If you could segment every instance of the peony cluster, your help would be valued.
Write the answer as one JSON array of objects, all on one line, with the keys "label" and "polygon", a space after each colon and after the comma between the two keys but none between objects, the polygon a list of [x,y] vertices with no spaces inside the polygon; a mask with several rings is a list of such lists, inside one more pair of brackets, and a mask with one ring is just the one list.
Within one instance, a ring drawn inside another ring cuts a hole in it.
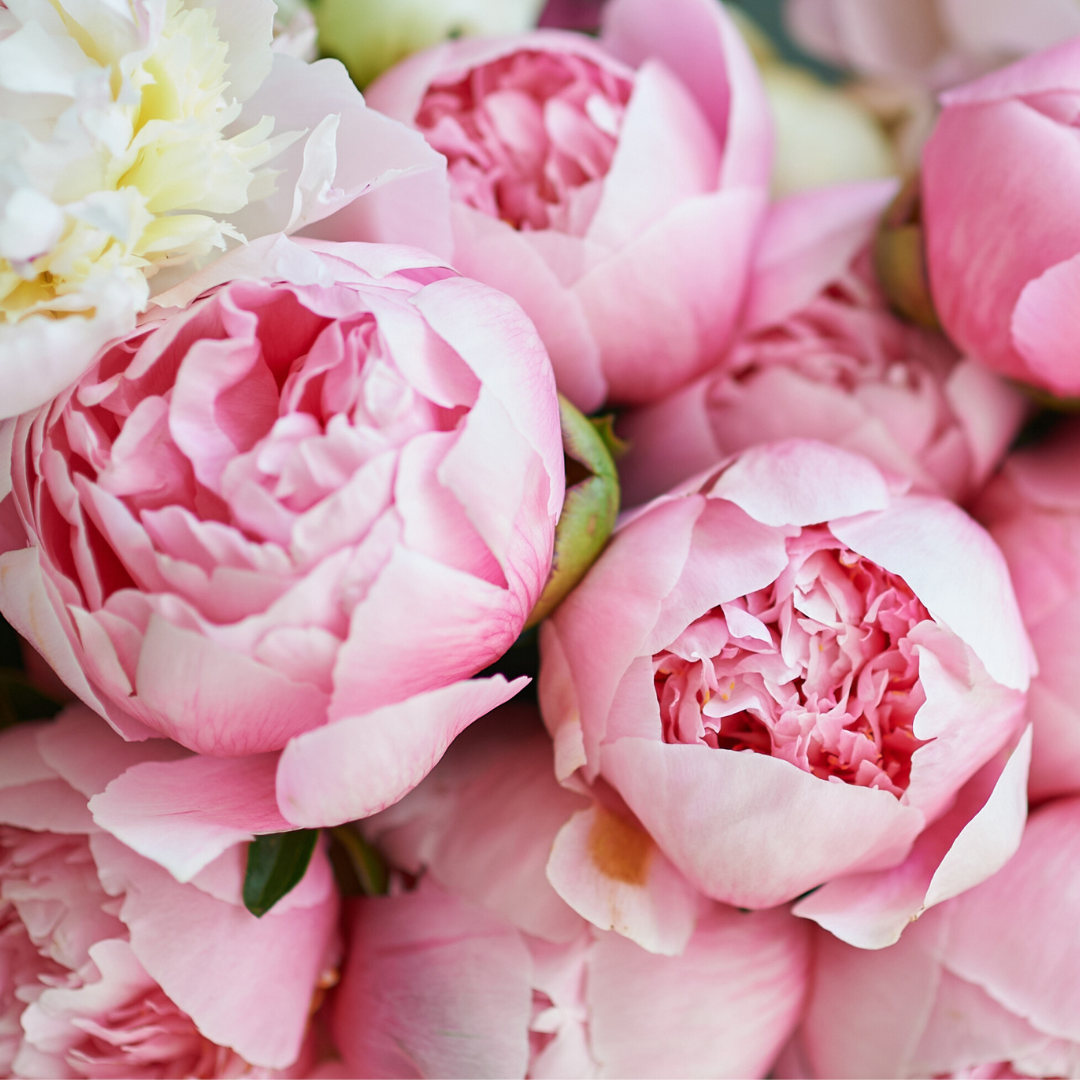
[{"label": "peony cluster", "polygon": [[[0,0],[0,1077],[119,1077],[1080,1077],[1080,481],[1080,221],[1072,202],[1080,96],[1080,0],[786,0],[790,40],[772,41],[738,4],[709,0],[131,0]],[[834,70],[800,66],[795,43]]]}]

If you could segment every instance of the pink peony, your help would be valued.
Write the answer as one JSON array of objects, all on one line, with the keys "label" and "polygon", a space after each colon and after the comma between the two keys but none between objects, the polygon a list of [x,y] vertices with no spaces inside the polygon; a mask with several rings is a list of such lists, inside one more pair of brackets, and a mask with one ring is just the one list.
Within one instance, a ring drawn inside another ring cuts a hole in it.
[{"label": "pink peony", "polygon": [[[12,456],[12,490],[3,504],[0,608],[80,696],[128,739],[164,735],[202,754],[231,758],[283,752],[277,778],[280,809],[260,819],[262,831],[348,820],[385,806],[418,782],[461,728],[516,692],[521,683],[469,678],[504,652],[519,632],[547,576],[564,487],[557,399],[547,358],[531,324],[512,300],[453,273],[412,248],[279,242],[216,263],[212,273],[233,277],[181,312],[152,321],[105,349],[82,381],[47,407],[4,424],[0,437]],[[273,783],[275,758],[261,757],[236,774]]]},{"label": "pink peony", "polygon": [[367,92],[370,105],[419,128],[448,159],[455,263],[462,272],[504,290],[523,304],[546,342],[561,390],[586,413],[605,402],[642,402],[681,386],[713,361],[729,337],[743,297],[747,267],[765,204],[771,159],[771,128],[765,99],[747,49],[721,6],[710,0],[616,0],[606,8],[601,43],[554,29],[501,40],[454,42],[412,57],[380,78]]},{"label": "pink peony", "polygon": [[996,876],[927,915],[892,948],[872,953],[853,949],[822,933],[818,938],[812,991],[801,1031],[777,1076],[822,1077],[1075,1077],[1080,1056],[1080,996],[1076,977],[1080,955],[1075,927],[1080,917],[1080,799],[1070,798],[1048,804],[1032,813],[1017,854]]},{"label": "pink peony", "polygon": [[795,908],[847,940],[876,948],[894,941],[912,916],[994,873],[1016,848],[1025,815],[1027,735],[1017,751],[1032,660],[1004,560],[986,533],[953,504],[935,498],[896,494],[871,462],[822,443],[793,440],[751,449],[628,517],[582,583],[541,630],[540,708],[555,739],[558,776],[603,779],[616,790],[672,863],[702,892],[724,902],[755,909],[783,903],[828,882]]},{"label": "pink peony", "polygon": [[1080,159],[1075,140],[1075,119],[1080,97],[1080,40],[1073,40],[943,95],[944,110],[924,155],[923,210],[931,287],[941,321],[956,344],[997,371],[1064,397],[1080,395],[1080,365],[1075,348],[1077,308],[1073,301],[1080,279],[1080,214],[1075,212],[1072,194],[1080,177]]},{"label": "pink peony", "polygon": [[[399,867],[423,877],[417,891],[357,902],[352,912],[349,956],[333,1008],[336,1041],[354,1076],[762,1076],[797,1021],[807,979],[809,928],[784,911],[742,913],[702,899],[679,956],[656,956],[624,937],[592,927],[557,895],[551,885],[552,845],[560,826],[589,806],[589,799],[560,788],[553,777],[551,744],[533,711],[510,705],[464,734],[424,783],[395,806],[364,822],[363,829]],[[646,893],[661,855],[631,822],[609,830],[592,844],[609,876],[608,902],[630,915],[634,888]],[[629,832],[640,837],[618,847]]]},{"label": "pink peony", "polygon": [[313,1004],[333,979],[338,901],[326,855],[318,850],[301,884],[260,921],[246,911],[241,901],[245,848],[235,845],[190,883],[183,884],[94,825],[86,800],[129,766],[146,760],[175,758],[182,749],[162,740],[127,744],[82,705],[70,707],[56,722],[19,725],[0,736],[0,1073],[17,1076],[122,1077],[201,1077],[306,1075],[314,1061],[307,1020]]},{"label": "pink peony", "polygon": [[900,321],[889,312],[873,280],[866,248],[895,185],[888,181],[811,191],[773,204],[757,254],[743,329],[720,365],[685,389],[622,416],[619,430],[632,447],[619,466],[628,505],[653,497],[729,454],[757,444],[787,437],[817,438],[866,455],[879,467],[908,476],[919,490],[963,500],[976,493],[1004,454],[1024,416],[1023,397],[972,360],[960,359],[943,338]]},{"label": "pink peony", "polygon": [[974,509],[1000,547],[1008,563],[1021,611],[1038,659],[1039,671],[1029,689],[1028,716],[1034,726],[1029,794],[1035,800],[1080,791],[1080,633],[1080,476],[1076,473],[1080,452],[1080,430],[1074,425],[1058,432],[1047,444],[1013,453]]}]

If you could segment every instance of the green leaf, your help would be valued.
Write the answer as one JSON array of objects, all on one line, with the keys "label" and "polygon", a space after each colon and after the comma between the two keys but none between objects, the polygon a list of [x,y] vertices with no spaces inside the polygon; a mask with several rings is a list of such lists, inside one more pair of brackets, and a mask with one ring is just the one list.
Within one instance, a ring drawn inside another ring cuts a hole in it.
[{"label": "green leaf", "polygon": [[303,879],[320,834],[318,830],[298,830],[288,832],[258,836],[249,844],[246,872],[243,889],[244,904],[253,915],[260,918],[269,911]]},{"label": "green leaf", "polygon": [[561,516],[556,531],[552,568],[542,593],[525,625],[527,629],[550,615],[580,580],[602,551],[614,527],[619,510],[620,488],[613,456],[622,452],[623,444],[613,433],[611,417],[589,420],[560,394],[559,399],[567,484]]}]

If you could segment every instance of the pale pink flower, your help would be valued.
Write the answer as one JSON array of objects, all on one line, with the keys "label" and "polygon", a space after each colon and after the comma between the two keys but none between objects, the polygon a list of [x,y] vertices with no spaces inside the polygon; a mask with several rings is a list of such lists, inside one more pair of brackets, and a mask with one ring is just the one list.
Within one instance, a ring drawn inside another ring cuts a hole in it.
[{"label": "pale pink flower", "polygon": [[629,506],[651,498],[724,457],[757,444],[788,437],[816,438],[864,455],[882,468],[908,477],[919,490],[963,501],[976,493],[999,462],[1021,424],[1026,409],[1022,395],[972,360],[960,358],[946,340],[892,316],[874,281],[867,248],[895,185],[887,181],[835,187],[794,196],[772,205],[756,256],[743,328],[716,368],[673,395],[622,415],[618,428],[631,447],[618,466]]},{"label": "pale pink flower", "polygon": [[369,87],[368,102],[395,118],[418,127],[448,159],[455,264],[462,272],[509,292],[533,318],[549,350],[561,391],[586,412],[608,401],[640,403],[683,384],[713,361],[731,333],[745,292],[746,270],[766,201],[772,142],[767,103],[747,48],[721,6],[710,0],[616,0],[606,8],[601,41],[553,29],[497,40],[452,42],[411,57]]},{"label": "pale pink flower", "polygon": [[556,742],[557,775],[602,779],[615,788],[670,861],[702,892],[724,902],[754,908],[778,905],[825,884],[795,908],[847,940],[875,948],[895,940],[912,916],[994,873],[1016,848],[1024,818],[1028,736],[1021,737],[1031,655],[1003,558],[987,534],[954,505],[938,498],[897,494],[870,461],[818,442],[791,440],[751,449],[628,516],[600,560],[541,630],[540,708]]},{"label": "pale pink flower", "polygon": [[501,655],[517,636],[547,577],[564,482],[557,400],[548,360],[533,327],[512,300],[439,266],[437,260],[411,248],[279,240],[216,263],[211,272],[232,278],[181,312],[166,314],[106,348],[84,378],[49,406],[4,424],[0,436],[13,455],[12,489],[5,503],[0,607],[77,694],[131,740],[163,734],[200,753],[232,759],[243,778],[257,774],[273,788],[278,751],[280,811],[256,818],[262,831],[350,820],[385,806],[418,782],[461,728],[516,692],[521,682],[469,678]]},{"label": "pale pink flower", "polygon": [[208,1077],[305,1075],[315,1061],[307,1023],[313,1005],[335,976],[337,895],[325,853],[319,848],[301,884],[260,921],[244,908],[241,898],[245,848],[235,845],[188,883],[181,883],[159,866],[135,853],[95,824],[86,800],[129,767],[140,762],[175,759],[182,749],[163,740],[127,744],[81,704],[70,708],[54,723],[24,724],[0,734],[3,773],[0,777],[0,1070],[4,1075],[94,1077]]}]

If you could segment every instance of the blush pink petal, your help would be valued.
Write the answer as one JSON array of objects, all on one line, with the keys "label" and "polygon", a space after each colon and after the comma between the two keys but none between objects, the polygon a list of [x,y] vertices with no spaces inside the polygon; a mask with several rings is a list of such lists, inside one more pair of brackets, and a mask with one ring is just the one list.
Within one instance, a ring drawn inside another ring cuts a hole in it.
[{"label": "blush pink petal", "polygon": [[[690,498],[675,502],[626,527],[625,534],[633,534],[637,542],[612,546],[608,557],[598,562],[550,620],[566,662],[565,677],[576,690],[572,696],[560,692],[561,679],[541,679],[541,710],[550,729],[568,724],[581,727],[590,780],[598,770],[597,754],[615,691],[627,666],[641,650],[659,614],[661,603],[674,587],[688,558],[694,525],[705,507],[705,500]],[[598,640],[605,640],[605,650],[594,658],[589,647]]]},{"label": "blush pink petal", "polygon": [[1075,41],[1067,41],[960,86],[946,91],[941,97],[942,105],[972,105],[991,104],[1015,97],[1071,89],[1075,86],[1077,58],[1080,54],[1080,45]]},{"label": "blush pink petal", "polygon": [[1011,331],[1014,346],[1027,363],[1039,382],[1059,396],[1077,396],[1080,392],[1080,363],[1072,346],[1078,329],[1076,312],[1072,302],[1080,283],[1080,255],[1050,267],[1042,275],[1027,283],[1021,292],[1012,316]]},{"label": "blush pink petal", "polygon": [[[1014,308],[1026,286],[1051,268],[1072,258],[1080,248],[1080,219],[1060,212],[1080,175],[1080,153],[1070,127],[1057,123],[1020,98],[960,105],[945,110],[925,151],[923,184],[928,266],[935,303],[944,326],[958,345],[1004,375],[1032,378],[1024,359],[1014,345],[1011,331]],[[1068,312],[1056,307],[1053,321],[1068,317]],[[999,234],[997,223],[1008,219],[1011,228]],[[1028,61],[1053,61],[1055,52]],[[987,246],[985,237],[998,234],[998,241]],[[1070,82],[1053,85],[1054,91],[1074,85]],[[1071,58],[1077,45],[1063,47]],[[1033,89],[1024,78],[1025,96]]]},{"label": "blush pink petal", "polygon": [[713,190],[717,184],[721,147],[683,83],[664,64],[648,58],[639,66],[609,170],[604,179],[601,197],[586,234],[586,239],[613,251],[637,238],[684,200]]},{"label": "blush pink petal", "polygon": [[655,956],[612,934],[601,937],[592,953],[586,996],[592,1011],[590,1030],[592,1051],[603,1064],[602,1076],[764,1077],[800,1014],[810,969],[810,940],[786,911],[742,913],[714,904],[701,920],[684,955],[674,960]]},{"label": "blush pink petal", "polygon": [[256,754],[281,748],[290,737],[321,722],[325,716],[329,697],[313,685],[291,681],[266,665],[215,645],[201,634],[177,627],[157,616],[152,616],[142,642],[134,686],[140,703],[161,731],[197,752],[228,756]]},{"label": "blush pink petal", "polygon": [[[709,896],[736,906],[762,908],[784,903],[836,875],[862,867],[877,869],[900,863],[926,822],[921,813],[884,791],[823,782],[785,761],[759,754],[712,750],[708,747],[664,743],[638,738],[623,738],[602,747],[602,774],[619,792],[668,857],[696,887]],[[723,828],[701,828],[703,822],[723,822]]]},{"label": "blush pink petal", "polygon": [[473,721],[511,698],[527,683],[524,678],[508,682],[502,676],[456,682],[359,715],[346,716],[293,739],[283,751],[277,771],[276,788],[282,815],[295,826],[310,827],[333,825],[368,816],[397,801],[417,785],[441,757],[454,738]]},{"label": "blush pink petal", "polygon": [[170,762],[147,762],[127,769],[89,802],[95,823],[141,855],[166,868],[180,883],[189,881],[232,846],[247,841],[258,835],[290,830],[293,826],[280,815],[275,795],[276,755],[260,755],[237,759],[221,759],[197,755]]},{"label": "blush pink petal", "polygon": [[689,88],[712,127],[718,144],[728,144],[720,177],[725,186],[767,186],[772,162],[772,128],[755,66],[737,29],[723,9],[702,0],[675,0],[661,5],[645,0],[616,0],[605,7],[602,43],[616,57],[635,66],[652,56],[666,64]]},{"label": "blush pink petal", "polygon": [[[602,361],[611,399],[623,404],[644,403],[691,379],[716,359],[733,329],[742,304],[746,275],[766,196],[756,188],[733,188],[684,200],[659,222],[584,275],[573,285],[603,356]],[[661,292],[656,289],[657,279],[669,282]],[[718,249],[726,252],[723,261],[715,258]]]},{"label": "blush pink petal", "polygon": [[1031,816],[1020,850],[997,875],[957,900],[952,934],[943,958],[953,972],[983,987],[993,998],[1046,1033],[1080,1043],[1080,991],[1073,976],[1077,961],[1076,941],[1070,934],[1032,932],[1036,928],[1056,928],[1070,925],[1074,917],[1077,874],[1080,801],[1072,798],[1052,802]]},{"label": "blush pink petal", "polygon": [[1027,815],[1026,789],[1031,743],[1030,724],[1017,745],[999,754],[960,790],[952,807],[919,836],[907,858],[897,867],[874,873],[853,875],[830,882],[793,907],[794,914],[813,920],[841,940],[862,949],[879,949],[895,944],[911,921],[933,906],[954,897],[987,879],[1005,865],[1018,849]]},{"label": "blush pink petal", "polygon": [[43,725],[25,724],[5,730],[0,737],[0,819],[5,824],[37,831],[49,831],[64,834],[75,834],[93,831],[93,823],[87,811],[85,800],[67,784],[42,756],[38,741]]},{"label": "blush pink petal", "polygon": [[190,884],[180,884],[165,870],[140,858],[113,837],[97,834],[90,841],[105,890],[115,895],[124,894],[119,916],[130,930],[132,951],[149,973],[210,1040],[232,1047],[253,1064],[284,1068],[297,1058],[307,1027],[312,991],[323,969],[325,948],[337,915],[338,901],[334,890],[315,906],[268,913],[260,921],[242,906],[223,903]]},{"label": "blush pink petal", "polygon": [[798,193],[774,202],[769,208],[754,258],[754,268],[743,321],[748,331],[778,323],[805,305],[830,282],[837,280],[871,237],[877,220],[896,192],[897,182],[892,179],[830,186]]},{"label": "blush pink petal", "polygon": [[364,822],[364,832],[398,865],[418,874],[424,867],[444,888],[507,919],[524,932],[559,944],[571,942],[582,930],[582,921],[558,896],[544,873],[553,842],[562,825],[586,803],[581,796],[558,785],[551,771],[551,741],[536,726],[535,711],[514,702],[499,709],[457,739],[429,778],[400,802]]},{"label": "blush pink petal", "polygon": [[835,536],[854,550],[900,576],[911,586],[933,616],[966,642],[982,662],[990,676],[1004,686],[1025,691],[1037,665],[1020,615],[1005,559],[986,531],[958,508],[942,500],[913,495],[878,512],[829,523]]},{"label": "blush pink petal", "polygon": [[[428,285],[414,302],[432,329],[454,349],[517,424],[520,432],[540,456],[551,477],[562,477],[562,445],[554,422],[558,411],[551,394],[553,378],[543,343],[516,303],[495,290],[472,280],[454,277]],[[548,508],[556,514],[561,509],[564,492],[556,479],[548,492]],[[476,525],[498,555],[506,548],[498,534],[477,521]],[[503,358],[510,351],[520,360],[512,370]]]},{"label": "blush pink petal", "polygon": [[[727,499],[710,498],[695,522],[689,551],[678,580],[663,599],[656,620],[640,650],[651,654],[666,647],[688,626],[711,609],[768,585],[778,577],[788,562],[783,531],[757,520],[738,505],[742,483],[753,480],[753,465],[745,474],[733,480],[734,497]],[[674,511],[667,507],[657,511],[658,516],[675,516]],[[612,611],[608,618],[619,617]]]},{"label": "blush pink petal", "polygon": [[453,203],[451,212],[457,243],[455,263],[463,274],[487,282],[528,307],[529,314],[547,348],[559,387],[582,411],[593,412],[602,405],[607,395],[607,384],[603,375],[599,348],[593,336],[581,299],[563,283],[531,235],[518,232],[502,221],[490,217],[467,205]]},{"label": "blush pink petal", "polygon": [[[261,115],[275,116],[275,132],[309,129],[313,114],[334,120],[322,139],[299,140],[275,158],[275,167],[285,174],[277,179],[276,192],[265,200],[251,204],[232,218],[240,231],[251,238],[286,231],[292,232],[321,221],[371,190],[377,190],[398,176],[411,177],[428,172],[435,181],[425,191],[434,202],[413,216],[412,223],[399,211],[390,219],[404,230],[380,229],[378,217],[365,223],[374,226],[370,235],[356,232],[329,238],[414,244],[435,249],[447,239],[436,210],[440,193],[445,207],[447,196],[443,161],[413,133],[363,105],[343,66],[336,61],[320,61],[311,65],[287,56],[275,55],[274,73],[245,104],[244,110],[254,124]],[[414,192],[402,192],[399,198],[408,199]]]},{"label": "blush pink petal", "polygon": [[887,483],[881,472],[866,459],[816,441],[791,439],[747,450],[725,470],[709,494],[733,502],[756,520],[771,526],[806,525],[888,507],[890,499]]},{"label": "blush pink petal", "polygon": [[531,960],[521,937],[503,920],[435,888],[398,897],[365,899],[357,902],[352,910],[350,955],[334,1007],[333,1028],[342,1055],[354,1075],[393,1077],[524,1077],[527,1069]]},{"label": "blush pink petal", "polygon": [[125,738],[136,740],[152,737],[152,730],[120,712],[105,705],[87,679],[73,646],[74,631],[66,629],[57,609],[62,607],[53,585],[42,571],[39,548],[27,547],[0,553],[0,599],[8,621],[25,636],[33,640],[34,646],[69,688],[87,704],[105,717]]},{"label": "blush pink petal", "polygon": [[[573,814],[554,839],[547,864],[547,877],[562,899],[577,913],[601,930],[613,930],[647,952],[676,957],[685,951],[699,918],[700,896],[645,833],[631,823],[616,820],[610,812],[596,805]],[[598,842],[612,845],[597,857]]]},{"label": "blush pink petal", "polygon": [[73,705],[64,710],[52,724],[39,730],[37,737],[37,746],[42,759],[71,787],[88,798],[104,791],[109,782],[134,766],[147,762],[170,762],[188,756],[187,751],[176,743],[163,739],[150,739],[140,742],[125,741],[83,705]]},{"label": "blush pink petal", "polygon": [[[328,714],[332,723],[374,708],[388,706],[471,675],[500,656],[511,645],[528,611],[505,589],[446,566],[440,562],[397,545],[381,574],[360,603],[353,610],[348,635],[338,651],[334,671],[334,691]],[[415,614],[420,609],[429,616],[423,639],[417,640]],[[409,665],[402,667],[398,659],[408,655]],[[386,678],[387,671],[395,671],[394,679]]]}]

